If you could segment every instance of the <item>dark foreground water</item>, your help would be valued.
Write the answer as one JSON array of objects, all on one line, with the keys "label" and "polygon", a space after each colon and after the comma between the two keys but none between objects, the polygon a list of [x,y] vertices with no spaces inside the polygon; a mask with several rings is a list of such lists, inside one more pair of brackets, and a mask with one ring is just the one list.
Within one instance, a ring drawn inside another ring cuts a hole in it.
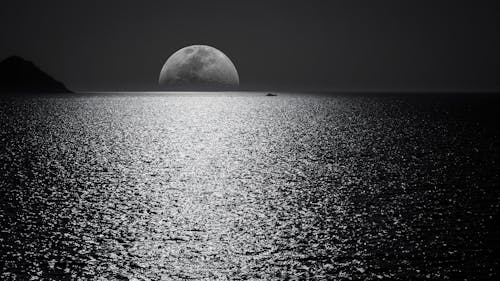
[{"label": "dark foreground water", "polygon": [[0,280],[19,280],[291,280],[464,279],[494,280],[498,273],[500,188],[498,167],[500,135],[496,121],[500,100],[486,97],[477,98],[394,98],[281,96],[272,97],[230,96],[141,96],[95,96],[89,97],[2,99],[0,106]]}]

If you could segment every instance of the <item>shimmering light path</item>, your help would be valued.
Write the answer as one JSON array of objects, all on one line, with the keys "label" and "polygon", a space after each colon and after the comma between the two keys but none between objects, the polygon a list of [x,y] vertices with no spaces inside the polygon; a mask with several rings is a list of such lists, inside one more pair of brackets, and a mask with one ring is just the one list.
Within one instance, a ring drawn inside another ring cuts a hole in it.
[{"label": "shimmering light path", "polygon": [[0,150],[0,279],[31,278],[98,280],[211,280],[336,279],[418,278],[439,279],[458,277],[489,278],[497,273],[498,260],[494,259],[499,205],[498,172],[493,168],[498,158],[498,132],[480,120],[457,118],[456,111],[467,107],[384,98],[262,97],[235,96],[213,97],[117,97],[96,96],[88,97],[13,99],[1,101]]}]

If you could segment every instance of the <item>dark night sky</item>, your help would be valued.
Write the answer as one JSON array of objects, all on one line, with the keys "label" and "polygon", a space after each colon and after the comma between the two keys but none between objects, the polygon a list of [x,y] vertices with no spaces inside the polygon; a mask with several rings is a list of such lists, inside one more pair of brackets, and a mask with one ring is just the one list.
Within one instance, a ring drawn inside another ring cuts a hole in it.
[{"label": "dark night sky", "polygon": [[176,50],[188,45],[203,44],[214,46],[228,55],[236,66],[240,76],[242,89],[321,90],[342,90],[349,89],[370,90],[397,89],[412,90],[500,90],[500,54],[500,11],[492,1],[470,1],[466,4],[459,1],[311,1],[109,1],[82,1],[53,0],[49,1],[11,1],[0,8],[0,60],[14,53],[32,61],[75,91],[126,90],[157,90],[157,79],[164,61]]}]

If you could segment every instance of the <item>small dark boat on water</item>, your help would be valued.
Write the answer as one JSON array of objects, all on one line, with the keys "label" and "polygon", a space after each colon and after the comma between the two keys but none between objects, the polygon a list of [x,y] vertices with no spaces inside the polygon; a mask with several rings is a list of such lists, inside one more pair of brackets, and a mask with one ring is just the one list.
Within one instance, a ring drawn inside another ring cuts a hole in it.
[{"label": "small dark boat on water", "polygon": [[271,93],[267,93],[266,96],[278,96],[275,94]]}]

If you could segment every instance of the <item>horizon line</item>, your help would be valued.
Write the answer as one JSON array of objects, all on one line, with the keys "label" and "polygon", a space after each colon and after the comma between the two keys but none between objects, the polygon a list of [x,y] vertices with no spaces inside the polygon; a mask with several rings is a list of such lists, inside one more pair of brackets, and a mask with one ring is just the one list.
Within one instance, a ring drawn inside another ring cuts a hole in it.
[{"label": "horizon line", "polygon": [[466,94],[483,93],[500,94],[500,89],[425,89],[419,90],[421,89],[352,89],[330,90],[273,90],[269,89],[270,90],[196,90],[166,90],[162,91],[156,90],[83,90],[85,91],[72,90],[77,94],[124,93],[124,94],[131,93],[206,93],[301,93],[324,94],[362,93],[386,93],[391,94],[398,93],[403,94],[410,93],[427,93],[434,94],[438,93],[449,94]]}]

